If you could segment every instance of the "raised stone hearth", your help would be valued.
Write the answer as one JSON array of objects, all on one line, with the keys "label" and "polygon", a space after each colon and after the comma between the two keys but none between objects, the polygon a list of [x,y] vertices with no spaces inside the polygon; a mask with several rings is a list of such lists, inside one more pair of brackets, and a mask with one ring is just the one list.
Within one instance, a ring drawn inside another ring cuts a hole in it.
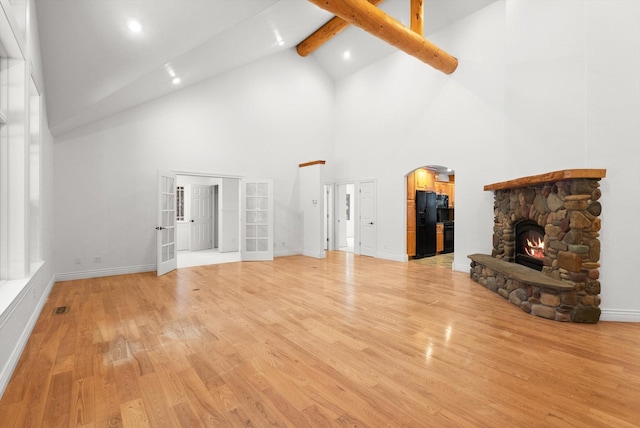
[{"label": "raised stone hearth", "polygon": [[[560,321],[595,323],[599,320],[600,290],[599,271],[600,249],[599,232],[601,225],[599,216],[601,211],[599,181],[607,173],[603,168],[559,171],[485,186],[485,190],[494,190],[493,250],[491,255],[474,254],[469,256],[471,260],[471,277],[477,282],[500,295],[526,312],[545,318]],[[515,242],[514,225],[523,220],[531,220],[544,228],[544,249],[542,272],[515,263]]]}]

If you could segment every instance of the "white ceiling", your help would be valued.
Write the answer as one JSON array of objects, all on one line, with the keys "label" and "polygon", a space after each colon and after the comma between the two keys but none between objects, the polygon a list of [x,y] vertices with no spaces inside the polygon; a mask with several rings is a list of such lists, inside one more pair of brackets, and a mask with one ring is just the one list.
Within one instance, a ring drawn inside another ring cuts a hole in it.
[{"label": "white ceiling", "polygon": [[[179,89],[295,46],[331,18],[330,14],[303,0],[54,0],[35,0],[43,62],[49,123],[52,133],[56,136]],[[396,49],[355,27],[351,26],[312,54],[331,77],[338,80],[396,51]],[[425,0],[425,35],[432,33],[484,7],[496,0]],[[386,0],[379,7],[407,25],[409,16],[409,0]],[[143,24],[143,31],[136,35],[127,28],[129,18],[137,18]],[[171,73],[182,79],[179,85],[171,84]],[[351,59],[343,60],[344,50],[351,51]]]}]

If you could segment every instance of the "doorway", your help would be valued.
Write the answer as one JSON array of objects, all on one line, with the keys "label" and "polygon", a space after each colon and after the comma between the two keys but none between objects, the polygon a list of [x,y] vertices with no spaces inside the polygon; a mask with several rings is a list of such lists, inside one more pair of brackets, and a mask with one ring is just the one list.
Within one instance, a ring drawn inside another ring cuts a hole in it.
[{"label": "doorway", "polygon": [[335,205],[336,211],[336,246],[338,250],[354,253],[355,249],[355,211],[356,207],[355,188],[355,183],[342,183],[336,185],[336,201]]},{"label": "doorway", "polygon": [[240,227],[239,217],[240,209],[240,200],[239,193],[240,179],[211,176],[178,174],[176,180],[176,230],[177,268],[207,265],[240,261],[241,257],[239,245]]},{"label": "doorway", "polygon": [[325,184],[323,193],[324,199],[324,220],[323,224],[324,234],[324,251],[332,250],[335,248],[334,241],[333,212],[334,214],[333,193],[333,184]]},{"label": "doorway", "polygon": [[410,171],[406,176],[406,246],[407,258],[421,264],[431,264],[437,266],[453,266],[455,214],[455,171],[449,167],[437,165],[425,165]]}]

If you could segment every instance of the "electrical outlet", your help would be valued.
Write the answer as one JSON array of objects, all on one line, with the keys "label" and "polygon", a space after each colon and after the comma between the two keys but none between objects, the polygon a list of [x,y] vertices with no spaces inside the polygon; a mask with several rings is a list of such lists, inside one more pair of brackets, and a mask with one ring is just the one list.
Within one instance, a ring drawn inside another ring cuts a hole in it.
[{"label": "electrical outlet", "polygon": [[94,256],[94,263],[101,263],[101,256]]},{"label": "electrical outlet", "polygon": [[81,259],[80,257],[76,257],[75,260],[75,264],[81,264]]}]

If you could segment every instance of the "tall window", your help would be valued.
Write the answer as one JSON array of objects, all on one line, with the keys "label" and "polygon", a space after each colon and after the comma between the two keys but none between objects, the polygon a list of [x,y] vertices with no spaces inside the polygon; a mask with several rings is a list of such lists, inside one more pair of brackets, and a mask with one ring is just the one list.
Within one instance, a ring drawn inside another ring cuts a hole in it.
[{"label": "tall window", "polygon": [[8,60],[4,55],[0,59],[0,282],[8,278],[9,253],[8,236],[8,97]]},{"label": "tall window", "polygon": [[40,167],[41,145],[40,133],[41,121],[41,99],[39,91],[32,77],[30,84],[29,125],[29,200],[29,247],[31,268],[32,274],[35,267],[33,264],[42,260],[43,258],[41,247],[42,225],[40,189],[41,185],[40,178]]},{"label": "tall window", "polygon": [[27,63],[21,58],[0,57],[0,281],[22,279],[33,275],[42,263],[43,256],[41,243],[42,239],[41,170],[41,96],[34,79],[25,79]]},{"label": "tall window", "polygon": [[32,2],[25,0],[0,1],[0,314],[7,309],[43,264],[42,235],[42,169],[41,132],[42,102],[38,76],[31,77],[31,60],[25,33],[29,6]]},{"label": "tall window", "polygon": [[184,219],[184,187],[179,185],[176,189],[176,221],[183,221]]}]

